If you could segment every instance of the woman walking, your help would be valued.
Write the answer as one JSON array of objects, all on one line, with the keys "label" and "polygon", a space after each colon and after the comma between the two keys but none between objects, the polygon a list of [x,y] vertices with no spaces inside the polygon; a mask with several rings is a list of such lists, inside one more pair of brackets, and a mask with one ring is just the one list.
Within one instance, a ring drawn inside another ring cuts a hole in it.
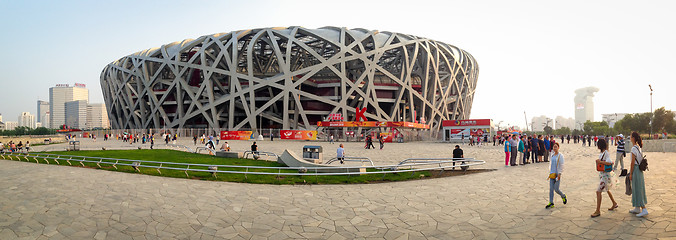
[{"label": "woman walking", "polygon": [[645,191],[645,187],[644,176],[643,172],[638,167],[643,159],[642,150],[641,152],[642,144],[642,140],[640,136],[637,132],[632,132],[631,137],[631,141],[633,146],[631,151],[632,159],[630,170],[630,174],[628,176],[631,182],[632,188],[632,206],[636,208],[628,212],[635,214],[638,217],[642,217],[648,215],[648,212],[646,208],[647,199]]},{"label": "woman walking", "polygon": [[559,147],[560,147],[558,143],[554,143],[552,146],[553,154],[551,158],[550,169],[550,174],[549,179],[550,183],[549,196],[549,203],[546,207],[546,209],[555,207],[553,201],[554,193],[555,192],[562,197],[563,204],[567,204],[567,199],[565,194],[559,190],[561,177],[563,171],[564,161],[564,156],[559,151]]},{"label": "woman walking", "polygon": [[508,141],[504,141],[504,149],[506,157],[505,158],[505,166],[509,166],[510,154],[511,149],[510,142]]},{"label": "woman walking", "polygon": [[615,180],[613,171],[605,171],[606,166],[610,166],[612,169],[613,162],[610,158],[608,151],[608,145],[604,139],[599,139],[597,143],[597,147],[601,153],[599,157],[596,161],[596,165],[604,165],[604,168],[599,173],[600,182],[596,192],[597,198],[597,205],[596,210],[591,216],[592,218],[600,216],[600,208],[602,200],[602,192],[607,192],[608,195],[612,202],[612,207],[607,210],[612,211],[618,207],[618,206],[610,190],[613,186]]}]

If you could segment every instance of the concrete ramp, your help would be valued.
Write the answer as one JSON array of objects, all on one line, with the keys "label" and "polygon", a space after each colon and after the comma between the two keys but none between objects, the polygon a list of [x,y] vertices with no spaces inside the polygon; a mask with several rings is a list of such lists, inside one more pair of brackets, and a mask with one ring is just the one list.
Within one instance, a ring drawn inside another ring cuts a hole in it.
[{"label": "concrete ramp", "polygon": [[[318,172],[365,172],[367,169],[360,167],[342,167],[332,166],[321,164],[316,164],[305,160],[300,157],[292,151],[286,149],[282,155],[278,158],[277,162],[285,165],[289,167],[293,167],[297,168],[299,167],[314,168],[326,168],[324,169],[319,169]],[[312,169],[308,172],[313,171]]]}]

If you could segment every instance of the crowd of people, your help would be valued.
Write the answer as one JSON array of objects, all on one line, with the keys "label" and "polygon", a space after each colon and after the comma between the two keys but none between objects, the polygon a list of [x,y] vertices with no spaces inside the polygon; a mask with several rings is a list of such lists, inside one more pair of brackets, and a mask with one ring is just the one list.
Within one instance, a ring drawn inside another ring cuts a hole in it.
[{"label": "crowd of people", "polygon": [[23,153],[25,149],[25,152],[29,152],[31,150],[30,146],[30,141],[26,141],[25,145],[21,140],[18,144],[17,144],[12,141],[10,141],[6,144],[0,142],[0,151],[1,153],[8,152],[14,153],[18,152]]}]

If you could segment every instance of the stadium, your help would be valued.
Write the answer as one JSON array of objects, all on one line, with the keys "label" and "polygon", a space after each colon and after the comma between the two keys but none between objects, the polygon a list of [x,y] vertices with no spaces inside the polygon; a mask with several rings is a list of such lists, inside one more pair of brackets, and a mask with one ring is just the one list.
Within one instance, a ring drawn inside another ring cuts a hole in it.
[{"label": "stadium", "polygon": [[112,128],[117,129],[180,128],[203,128],[233,131],[265,128],[278,129],[318,129],[317,123],[337,114],[346,120],[355,121],[359,110],[365,108],[364,116],[370,121],[398,121],[427,123],[432,132],[440,131],[442,120],[467,119],[470,114],[479,68],[474,58],[464,50],[448,44],[412,35],[374,30],[327,27],[312,29],[300,27],[251,29],[203,36],[196,39],[189,39],[134,53],[108,64],[102,71],[100,80]]}]

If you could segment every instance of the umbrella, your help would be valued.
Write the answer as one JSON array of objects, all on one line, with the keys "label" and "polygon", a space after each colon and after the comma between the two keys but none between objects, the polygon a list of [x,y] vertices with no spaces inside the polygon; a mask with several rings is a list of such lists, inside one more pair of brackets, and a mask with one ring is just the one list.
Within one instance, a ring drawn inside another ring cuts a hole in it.
[{"label": "umbrella", "polygon": [[516,132],[511,133],[514,134],[519,134],[519,133],[515,131]]}]

